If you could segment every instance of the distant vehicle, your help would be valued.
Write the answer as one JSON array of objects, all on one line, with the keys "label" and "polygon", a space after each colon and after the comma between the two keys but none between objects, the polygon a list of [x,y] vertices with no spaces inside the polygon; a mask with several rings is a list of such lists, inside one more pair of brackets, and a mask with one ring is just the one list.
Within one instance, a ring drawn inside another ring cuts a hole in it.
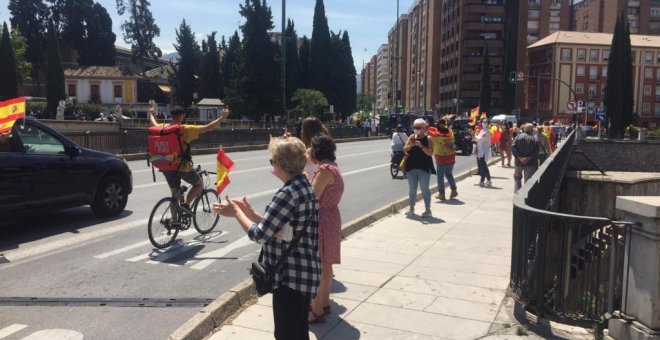
[{"label": "distant vehicle", "polygon": [[0,214],[9,218],[16,213],[32,213],[45,210],[54,210],[86,205],[90,205],[93,212],[98,216],[107,217],[117,215],[125,209],[129,195],[132,191],[132,174],[125,160],[118,156],[83,148],[56,131],[34,119],[18,119],[12,130],[12,137],[4,149],[0,148]]},{"label": "distant vehicle", "polygon": [[382,130],[383,128],[386,134],[391,135],[396,126],[400,124],[409,136],[412,132],[412,125],[415,119],[420,118],[424,119],[431,125],[435,125],[435,120],[434,116],[430,115],[417,115],[410,113],[406,113],[404,114],[389,114],[389,120],[387,115],[380,116],[380,125]]},{"label": "distant vehicle", "polygon": [[512,122],[514,126],[517,125],[518,121],[517,117],[514,115],[509,115],[502,114],[494,116],[491,119],[491,124],[497,125],[501,125],[503,121]]},{"label": "distant vehicle", "polygon": [[458,118],[453,121],[452,126],[452,130],[454,134],[456,149],[461,150],[463,155],[470,155],[473,151],[473,128],[469,126],[470,118]]}]

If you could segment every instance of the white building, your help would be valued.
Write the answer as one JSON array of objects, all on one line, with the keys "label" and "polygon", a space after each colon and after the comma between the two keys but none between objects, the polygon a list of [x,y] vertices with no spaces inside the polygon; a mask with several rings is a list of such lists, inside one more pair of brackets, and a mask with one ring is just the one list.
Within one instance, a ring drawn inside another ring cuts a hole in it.
[{"label": "white building", "polygon": [[126,73],[116,66],[88,66],[84,67],[67,68],[64,70],[65,84],[65,89],[67,98],[74,97],[79,103],[118,104],[135,104],[137,100],[137,82],[138,76]]}]

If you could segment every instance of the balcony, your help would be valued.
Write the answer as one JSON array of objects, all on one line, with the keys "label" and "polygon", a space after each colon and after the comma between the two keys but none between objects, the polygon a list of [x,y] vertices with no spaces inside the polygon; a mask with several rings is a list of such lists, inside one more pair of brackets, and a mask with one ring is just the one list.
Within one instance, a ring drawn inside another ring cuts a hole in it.
[{"label": "balcony", "polygon": [[660,84],[660,78],[657,77],[656,80],[656,84]]},{"label": "balcony", "polygon": [[473,21],[465,22],[463,27],[464,31],[492,32],[497,32],[503,30],[503,22],[489,22]]}]

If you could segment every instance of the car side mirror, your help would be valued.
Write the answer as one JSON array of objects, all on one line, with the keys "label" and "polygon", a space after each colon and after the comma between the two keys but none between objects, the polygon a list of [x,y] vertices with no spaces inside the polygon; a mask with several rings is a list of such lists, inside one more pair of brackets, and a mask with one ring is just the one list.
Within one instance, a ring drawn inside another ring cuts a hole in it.
[{"label": "car side mirror", "polygon": [[77,146],[73,145],[69,145],[65,147],[65,153],[71,157],[73,158],[74,157],[78,156],[81,152],[81,151]]}]

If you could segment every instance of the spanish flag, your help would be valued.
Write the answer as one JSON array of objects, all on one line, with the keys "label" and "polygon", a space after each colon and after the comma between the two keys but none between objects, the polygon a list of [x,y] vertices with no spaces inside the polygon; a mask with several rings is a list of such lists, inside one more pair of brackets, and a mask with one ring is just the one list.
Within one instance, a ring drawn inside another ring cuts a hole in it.
[{"label": "spanish flag", "polygon": [[20,97],[12,99],[6,101],[0,102],[0,133],[4,133],[10,131],[14,124],[17,119],[25,117],[25,97]]},{"label": "spanish flag", "polygon": [[233,169],[234,165],[233,161],[226,155],[223,148],[220,149],[217,155],[217,169],[216,173],[217,177],[217,181],[216,184],[218,193],[219,195],[230,182],[228,175],[229,171]]},{"label": "spanish flag", "polygon": [[476,106],[475,108],[471,109],[470,114],[470,119],[469,126],[475,126],[478,116],[479,116],[480,106]]}]

